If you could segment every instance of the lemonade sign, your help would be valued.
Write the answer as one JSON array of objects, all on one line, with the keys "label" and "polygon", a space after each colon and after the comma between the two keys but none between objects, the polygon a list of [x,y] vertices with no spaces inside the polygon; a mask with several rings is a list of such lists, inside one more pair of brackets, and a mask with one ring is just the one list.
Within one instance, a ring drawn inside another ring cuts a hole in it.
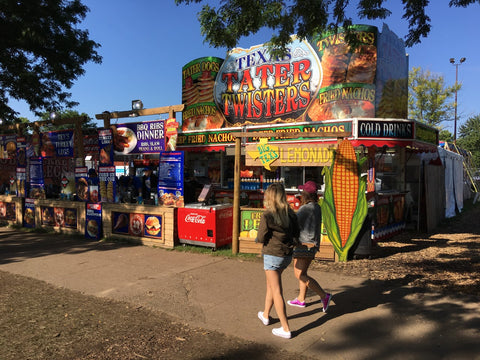
[{"label": "lemonade sign", "polygon": [[257,231],[260,221],[260,219],[263,213],[263,210],[260,209],[256,210],[242,210],[241,213],[240,238],[250,238],[255,239],[257,235]]}]

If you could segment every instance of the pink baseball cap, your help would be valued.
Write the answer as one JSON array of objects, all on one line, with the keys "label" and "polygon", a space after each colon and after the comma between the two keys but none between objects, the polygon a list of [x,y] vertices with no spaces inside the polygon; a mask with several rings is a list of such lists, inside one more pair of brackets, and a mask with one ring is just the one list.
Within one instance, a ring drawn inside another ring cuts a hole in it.
[{"label": "pink baseball cap", "polygon": [[316,193],[318,189],[317,184],[313,181],[308,181],[303,185],[298,186],[299,189],[309,193]]}]

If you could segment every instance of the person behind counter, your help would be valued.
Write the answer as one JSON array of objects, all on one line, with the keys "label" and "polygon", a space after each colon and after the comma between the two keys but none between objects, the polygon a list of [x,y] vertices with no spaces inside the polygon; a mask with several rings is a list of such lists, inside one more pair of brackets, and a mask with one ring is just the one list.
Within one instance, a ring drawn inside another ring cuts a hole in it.
[{"label": "person behind counter", "polygon": [[281,277],[284,270],[291,263],[294,243],[299,235],[299,228],[296,215],[287,202],[285,190],[281,183],[274,183],[267,188],[264,195],[264,201],[265,211],[261,217],[258,229],[256,241],[263,244],[262,251],[264,262],[264,267],[266,278],[266,291],[264,311],[258,312],[258,317],[265,326],[270,324],[269,313],[274,305],[282,327],[272,329],[272,333],[277,336],[285,338],[291,338],[291,334],[286,314],[285,303],[283,296],[282,280]]},{"label": "person behind counter", "polygon": [[298,187],[302,191],[301,196],[301,206],[297,212],[297,216],[300,229],[299,242],[293,251],[294,274],[299,281],[299,295],[293,300],[286,301],[290,306],[305,307],[305,300],[307,288],[312,290],[319,295],[322,301],[323,308],[323,312],[327,312],[332,295],[324,291],[317,281],[308,275],[307,271],[319,248],[320,244],[321,221],[322,221],[321,209],[318,203],[317,184],[312,181],[307,181],[305,184]]},{"label": "person behind counter", "polygon": [[144,169],[144,173],[142,177],[142,192],[141,196],[142,196],[146,204],[154,204],[154,200],[152,197],[157,193],[158,183],[158,178],[153,172],[152,167],[148,167]]}]

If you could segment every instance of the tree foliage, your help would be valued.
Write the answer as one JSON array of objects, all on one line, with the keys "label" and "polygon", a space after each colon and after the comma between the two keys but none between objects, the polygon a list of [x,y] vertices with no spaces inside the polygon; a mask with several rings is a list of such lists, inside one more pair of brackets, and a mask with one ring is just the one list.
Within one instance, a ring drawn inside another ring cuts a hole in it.
[{"label": "tree foliage", "polygon": [[441,130],[439,133],[439,139],[440,141],[451,142],[453,141],[453,135],[450,131],[446,130]]},{"label": "tree foliage", "polygon": [[[85,113],[80,113],[75,110],[63,110],[61,111],[55,112],[55,119],[65,119],[81,117],[85,117],[86,121],[82,125],[82,130],[96,129],[97,127],[96,123],[94,122],[92,118]],[[74,127],[73,123],[71,124],[57,125],[53,124],[49,124],[42,128],[45,131],[69,129],[73,129]],[[43,112],[40,117],[41,120],[51,120],[51,112]]]},{"label": "tree foliage", "polygon": [[458,146],[465,149],[471,151],[473,159],[473,164],[476,169],[480,169],[480,114],[470,118],[463,124],[459,128],[459,136],[456,141]]},{"label": "tree foliage", "polygon": [[429,71],[425,71],[420,68],[413,67],[409,74],[409,95],[408,99],[409,113],[409,118],[423,122],[433,126],[440,126],[440,122],[453,120],[454,105],[454,101],[448,102],[453,96],[456,90],[460,90],[462,84],[457,84],[453,86],[446,86],[443,76],[433,74]]},{"label": "tree foliage", "polygon": [[[387,18],[392,12],[383,6],[388,0],[359,0],[355,1],[345,0],[221,0],[218,9],[208,3],[219,3],[213,0],[174,0],[177,5],[181,4],[204,3],[198,15],[202,33],[209,44],[215,47],[234,48],[242,37],[254,34],[263,28],[270,28],[274,33],[269,43],[275,49],[283,50],[290,41],[290,35],[295,34],[304,39],[315,33],[321,33],[327,30],[334,30],[340,27],[347,29],[352,23],[352,18],[347,15],[347,7],[351,4],[357,3],[358,17],[369,20]],[[404,7],[403,18],[408,21],[409,31],[405,38],[406,46],[412,46],[420,42],[430,31],[430,17],[425,13],[429,0],[402,0]],[[480,2],[477,0],[449,0],[449,7],[464,7]]]},{"label": "tree foliage", "polygon": [[64,106],[69,107],[77,105],[75,101],[70,101],[71,93],[67,92],[77,78],[85,72],[83,66],[90,61],[101,64],[101,58],[95,49],[101,45],[89,39],[89,31],[76,28],[85,17],[88,10],[79,0],[0,0],[0,117],[9,122],[17,120],[18,113],[8,105],[8,99],[25,100],[31,111],[40,116],[42,111],[58,110]]}]

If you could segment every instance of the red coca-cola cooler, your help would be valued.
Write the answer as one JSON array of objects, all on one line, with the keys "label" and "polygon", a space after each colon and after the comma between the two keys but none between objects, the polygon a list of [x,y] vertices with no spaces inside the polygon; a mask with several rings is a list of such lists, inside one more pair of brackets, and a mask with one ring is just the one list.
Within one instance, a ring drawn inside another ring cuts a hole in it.
[{"label": "red coca-cola cooler", "polygon": [[190,204],[182,208],[178,208],[177,217],[177,221],[179,242],[185,244],[197,245],[215,248],[230,244],[232,241],[233,215],[233,208],[231,204],[208,205],[204,205],[200,204]]}]

